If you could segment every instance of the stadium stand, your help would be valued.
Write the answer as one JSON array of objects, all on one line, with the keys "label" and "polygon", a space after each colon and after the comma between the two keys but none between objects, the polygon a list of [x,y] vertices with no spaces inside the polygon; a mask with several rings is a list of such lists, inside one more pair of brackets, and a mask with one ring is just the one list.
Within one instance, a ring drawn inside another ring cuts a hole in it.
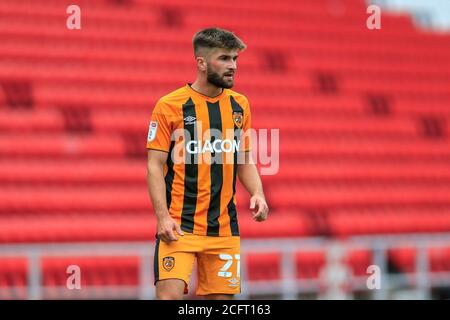
[{"label": "stadium stand", "polygon": [[[224,2],[143,0],[80,0],[82,30],[68,30],[65,25],[69,1],[51,0],[0,1],[0,244],[8,244],[134,241],[154,241],[155,222],[146,187],[146,151],[144,144],[152,108],[160,96],[192,80],[195,76],[191,40],[193,34],[202,27],[219,26],[235,31],[248,45],[248,50],[241,55],[235,89],[247,95],[251,104],[255,129],[280,129],[280,169],[277,175],[262,176],[271,212],[267,223],[254,224],[248,209],[248,197],[240,186],[237,195],[242,239],[257,239],[295,237],[327,237],[344,238],[356,235],[450,232],[450,148],[448,136],[450,113],[450,35],[421,30],[415,27],[409,15],[383,13],[381,30],[367,30],[366,3],[354,0],[318,1],[295,0],[246,2],[234,0]],[[80,264],[87,270],[83,286],[133,285],[138,282],[138,258],[46,257],[42,262],[44,286],[50,287],[65,284],[67,263]],[[26,298],[27,266],[23,257],[0,258],[0,288],[15,287],[5,298]],[[248,255],[249,281],[279,279],[282,260],[277,252]],[[325,261],[324,250],[297,254],[295,261],[298,278],[316,278]],[[407,248],[389,252],[389,261],[396,270],[405,272],[414,270],[415,251]],[[372,252],[367,249],[348,253],[345,260],[355,275],[363,275],[372,260]],[[432,247],[429,252],[431,271],[450,271],[450,250]],[[49,292],[47,297],[58,297],[58,292]]]}]

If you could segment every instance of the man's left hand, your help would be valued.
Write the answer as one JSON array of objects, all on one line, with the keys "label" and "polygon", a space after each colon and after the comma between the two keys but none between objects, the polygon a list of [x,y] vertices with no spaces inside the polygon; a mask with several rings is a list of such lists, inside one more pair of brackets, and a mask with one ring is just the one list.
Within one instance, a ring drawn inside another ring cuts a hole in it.
[{"label": "man's left hand", "polygon": [[253,219],[258,222],[261,222],[266,220],[268,215],[269,209],[265,199],[264,196],[259,195],[255,195],[250,198],[250,207],[253,211]]}]

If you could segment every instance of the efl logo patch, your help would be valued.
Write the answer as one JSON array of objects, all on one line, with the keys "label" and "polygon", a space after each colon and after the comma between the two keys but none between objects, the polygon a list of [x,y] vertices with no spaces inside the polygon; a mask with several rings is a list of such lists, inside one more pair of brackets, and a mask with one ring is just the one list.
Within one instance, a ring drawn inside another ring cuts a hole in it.
[{"label": "efl logo patch", "polygon": [[175,264],[175,260],[174,257],[169,257],[171,256],[163,258],[163,266],[166,271],[171,271],[173,268]]},{"label": "efl logo patch", "polygon": [[241,128],[242,126],[242,122],[243,114],[240,112],[233,112],[233,117],[234,125],[235,123],[236,127]]},{"label": "efl logo patch", "polygon": [[148,142],[150,142],[154,140],[155,139],[158,126],[158,122],[154,121],[151,121],[149,127],[148,138]]}]

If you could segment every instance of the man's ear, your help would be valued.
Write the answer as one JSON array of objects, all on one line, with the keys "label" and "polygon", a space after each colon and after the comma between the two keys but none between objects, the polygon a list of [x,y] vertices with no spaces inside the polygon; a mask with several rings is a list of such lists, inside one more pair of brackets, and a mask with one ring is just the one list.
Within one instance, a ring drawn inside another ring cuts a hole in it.
[{"label": "man's ear", "polygon": [[206,59],[203,57],[196,57],[197,65],[198,70],[199,70],[203,72],[207,71],[206,70]]}]

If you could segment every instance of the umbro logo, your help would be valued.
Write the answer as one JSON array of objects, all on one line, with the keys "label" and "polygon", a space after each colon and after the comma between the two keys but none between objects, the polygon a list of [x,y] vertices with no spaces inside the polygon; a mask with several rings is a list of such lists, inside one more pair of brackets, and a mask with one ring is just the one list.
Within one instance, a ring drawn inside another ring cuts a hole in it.
[{"label": "umbro logo", "polygon": [[195,120],[196,122],[196,117],[192,116],[186,116],[188,117],[184,118],[185,124],[186,125],[194,124]]},{"label": "umbro logo", "polygon": [[232,278],[227,281],[231,284],[228,285],[231,287],[237,287],[239,282],[240,281],[236,278]]}]

